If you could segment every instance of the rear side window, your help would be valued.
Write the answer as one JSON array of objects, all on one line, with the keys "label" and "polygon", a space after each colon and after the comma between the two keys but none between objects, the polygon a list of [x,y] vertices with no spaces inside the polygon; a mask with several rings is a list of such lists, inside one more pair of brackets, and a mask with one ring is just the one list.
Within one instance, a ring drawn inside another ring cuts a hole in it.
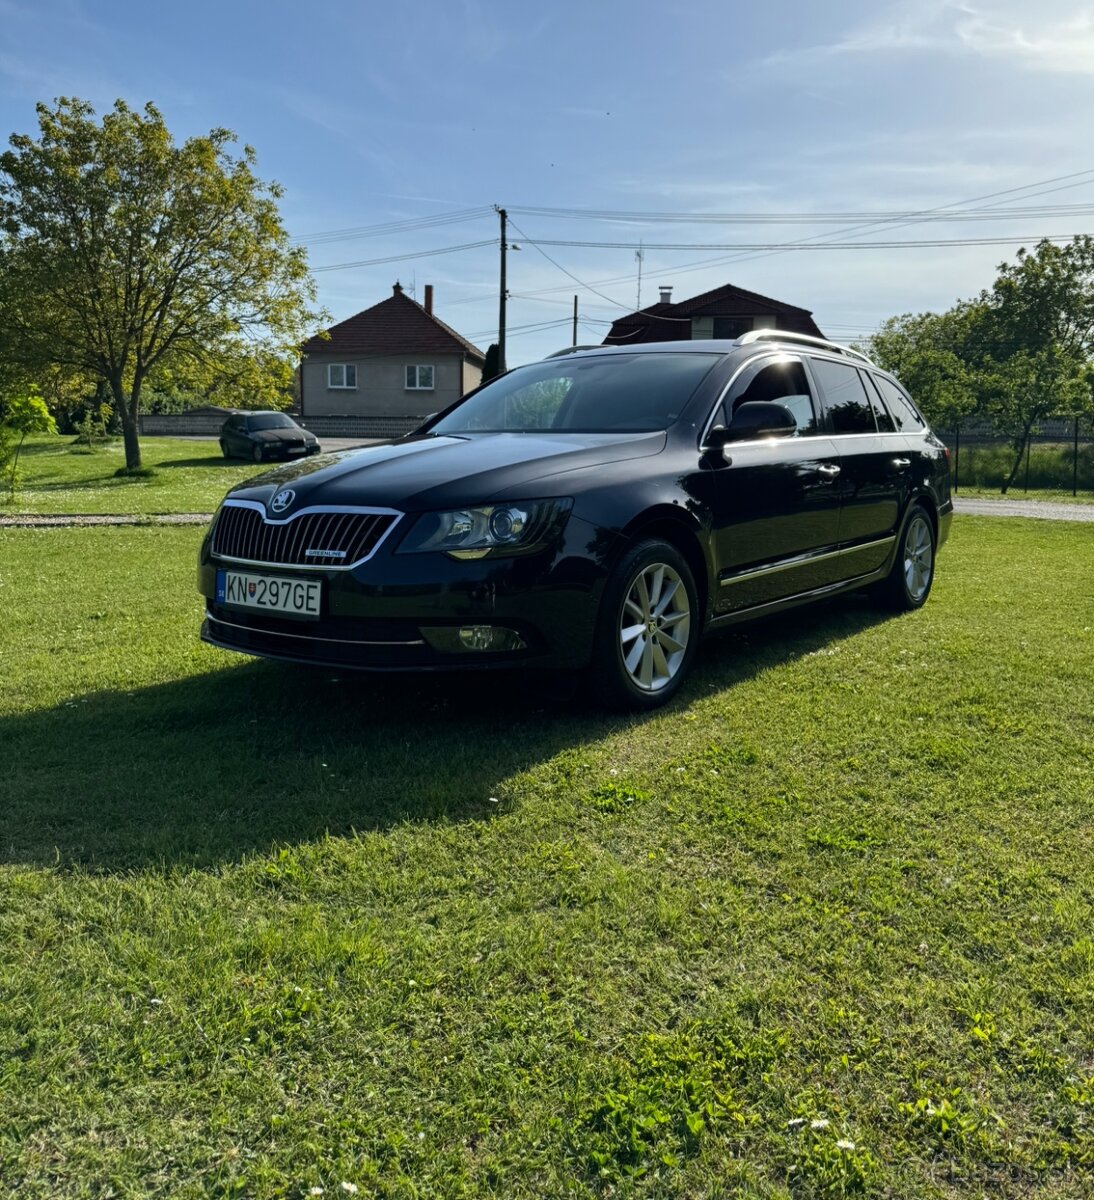
[{"label": "rear side window", "polygon": [[876,381],[874,377],[866,372],[862,372],[866,385],[866,390],[876,419],[877,427],[880,432],[895,432],[896,428],[893,419],[881,401],[875,386]]},{"label": "rear side window", "polygon": [[832,422],[833,431],[838,434],[875,433],[877,429],[873,409],[858,370],[850,364],[817,358],[810,358],[810,364],[824,397],[825,407]]},{"label": "rear side window", "polygon": [[925,424],[907,396],[888,380],[878,375],[872,375],[873,380],[880,390],[883,399],[891,414],[897,430],[903,432],[911,432],[924,429]]}]

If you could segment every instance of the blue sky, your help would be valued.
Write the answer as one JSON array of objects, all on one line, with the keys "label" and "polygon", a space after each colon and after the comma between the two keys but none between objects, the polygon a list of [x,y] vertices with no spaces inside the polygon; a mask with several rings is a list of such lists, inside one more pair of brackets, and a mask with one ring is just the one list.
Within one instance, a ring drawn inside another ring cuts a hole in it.
[{"label": "blue sky", "polygon": [[[1094,230],[1094,5],[831,0],[827,4],[562,0],[546,5],[480,0],[288,4],[195,0],[185,4],[0,0],[0,133],[35,130],[34,102],[74,94],[105,110],[119,96],[134,104],[155,101],[178,139],[223,124],[257,149],[260,173],[284,184],[283,216],[291,233],[310,248],[323,302],[336,320],[387,297],[396,277],[408,288],[435,284],[437,314],[484,348],[497,333],[498,244],[350,269],[338,265],[497,239],[496,203],[511,210],[521,251],[509,255],[509,364],[531,360],[569,343],[572,295],[580,295],[581,342],[600,342],[611,318],[636,307],[635,243],[644,242],[642,304],[655,300],[658,283],[672,284],[676,300],[730,282],[807,307],[830,336],[849,340],[893,313],[941,308],[981,290],[1016,245],[742,252],[690,249],[705,244],[1024,238]],[[605,220],[518,211],[539,208],[690,215],[922,212],[987,196],[999,219],[925,222],[853,231],[835,224]],[[465,212],[469,219],[371,236],[316,240],[318,234]],[[624,243],[617,248],[531,245],[532,240]],[[1014,212],[1045,205],[1081,206],[1061,214]]]}]

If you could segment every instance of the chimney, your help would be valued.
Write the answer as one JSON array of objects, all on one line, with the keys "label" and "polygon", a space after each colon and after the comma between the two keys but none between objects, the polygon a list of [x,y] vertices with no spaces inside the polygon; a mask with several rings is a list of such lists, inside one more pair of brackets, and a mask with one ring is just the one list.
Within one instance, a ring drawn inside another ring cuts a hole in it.
[{"label": "chimney", "polygon": [[659,285],[660,295],[660,303],[666,304],[671,303],[672,285]]},{"label": "chimney", "polygon": [[393,287],[393,295],[398,295],[402,294],[403,290],[401,283],[398,281],[396,281]]},{"label": "chimney", "polygon": [[426,313],[431,316],[433,315],[433,284],[426,284],[424,288],[424,308]]}]

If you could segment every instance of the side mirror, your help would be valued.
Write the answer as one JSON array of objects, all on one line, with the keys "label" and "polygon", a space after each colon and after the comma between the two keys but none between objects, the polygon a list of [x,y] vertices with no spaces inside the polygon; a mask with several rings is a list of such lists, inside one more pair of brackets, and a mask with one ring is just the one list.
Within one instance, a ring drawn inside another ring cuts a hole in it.
[{"label": "side mirror", "polygon": [[788,408],[776,402],[753,401],[742,404],[736,411],[729,427],[722,431],[724,443],[770,437],[783,437],[792,435],[797,429],[796,419]]}]

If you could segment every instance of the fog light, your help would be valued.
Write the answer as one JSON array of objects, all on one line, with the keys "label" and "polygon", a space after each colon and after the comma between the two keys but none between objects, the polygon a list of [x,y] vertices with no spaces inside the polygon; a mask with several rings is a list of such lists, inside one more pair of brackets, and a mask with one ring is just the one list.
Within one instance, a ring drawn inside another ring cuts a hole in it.
[{"label": "fog light", "polygon": [[461,647],[470,651],[506,651],[524,648],[524,641],[516,631],[504,627],[485,625],[474,625],[459,628],[458,636]]},{"label": "fog light", "polygon": [[463,654],[481,652],[502,652],[526,649],[526,643],[518,632],[508,627],[487,625],[469,625],[464,627],[446,626],[422,626],[420,632],[425,641],[436,651],[448,654]]}]

